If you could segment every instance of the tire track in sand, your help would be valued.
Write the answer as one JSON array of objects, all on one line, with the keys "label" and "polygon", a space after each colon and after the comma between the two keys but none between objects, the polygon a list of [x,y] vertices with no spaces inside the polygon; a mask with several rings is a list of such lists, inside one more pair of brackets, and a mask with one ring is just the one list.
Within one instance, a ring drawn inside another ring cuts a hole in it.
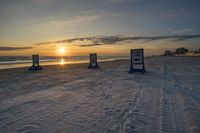
[{"label": "tire track in sand", "polygon": [[172,66],[168,65],[171,63],[166,63],[166,65],[164,65],[164,70],[163,75],[164,73],[164,78],[162,87],[163,91],[163,107],[162,126],[162,132],[167,133],[188,133],[189,131],[187,128],[188,126],[183,109],[183,105],[180,103],[182,102],[177,100],[177,99],[180,95],[180,93],[176,86],[175,75],[173,74],[173,70]]}]

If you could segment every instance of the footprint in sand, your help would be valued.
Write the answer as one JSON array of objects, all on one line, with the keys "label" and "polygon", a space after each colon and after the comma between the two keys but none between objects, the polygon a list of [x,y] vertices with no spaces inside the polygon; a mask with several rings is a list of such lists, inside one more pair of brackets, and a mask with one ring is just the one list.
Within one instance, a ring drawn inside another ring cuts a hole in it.
[{"label": "footprint in sand", "polygon": [[37,132],[37,128],[38,129],[40,124],[35,123],[35,124],[26,125],[22,125],[21,127],[17,129],[17,132],[24,133],[28,133]]},{"label": "footprint in sand", "polygon": [[136,132],[136,128],[133,123],[134,122],[128,121],[127,120],[124,124],[123,129],[123,133],[132,133]]}]

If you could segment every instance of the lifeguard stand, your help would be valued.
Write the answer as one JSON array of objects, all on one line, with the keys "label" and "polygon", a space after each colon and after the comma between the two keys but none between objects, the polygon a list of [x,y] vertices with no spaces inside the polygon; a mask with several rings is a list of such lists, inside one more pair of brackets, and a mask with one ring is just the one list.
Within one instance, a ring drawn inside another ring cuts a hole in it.
[{"label": "lifeguard stand", "polygon": [[88,68],[99,68],[97,61],[97,54],[95,53],[93,53],[89,55],[90,59],[90,62]]},{"label": "lifeguard stand", "polygon": [[142,49],[131,49],[130,52],[131,59],[131,63],[129,73],[140,72],[144,73],[145,72],[144,59],[144,50]]},{"label": "lifeguard stand", "polygon": [[33,63],[31,67],[30,66],[29,70],[43,70],[43,69],[39,64],[39,55],[32,55],[32,63]]}]

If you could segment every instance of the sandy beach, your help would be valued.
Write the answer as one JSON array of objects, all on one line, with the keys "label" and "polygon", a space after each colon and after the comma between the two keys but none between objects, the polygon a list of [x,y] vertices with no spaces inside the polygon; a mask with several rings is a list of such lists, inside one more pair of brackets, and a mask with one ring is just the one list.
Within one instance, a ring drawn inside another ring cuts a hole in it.
[{"label": "sandy beach", "polygon": [[145,59],[145,65],[147,72],[143,74],[139,73],[133,74],[128,74],[129,66],[129,60],[120,60],[100,63],[100,69],[87,69],[88,64],[74,64],[51,66],[44,66],[44,70],[40,71],[28,71],[28,68],[19,68],[0,70],[0,133],[7,133],[17,132],[22,133],[52,133],[50,132],[60,133],[64,132],[69,133],[133,133],[137,132],[142,133],[200,133],[200,57],[155,57]]}]

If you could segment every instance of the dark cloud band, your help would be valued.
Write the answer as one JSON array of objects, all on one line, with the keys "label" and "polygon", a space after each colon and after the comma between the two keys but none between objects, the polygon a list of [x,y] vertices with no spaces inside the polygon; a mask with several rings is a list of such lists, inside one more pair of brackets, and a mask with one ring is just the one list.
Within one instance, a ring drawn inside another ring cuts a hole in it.
[{"label": "dark cloud band", "polygon": [[[109,45],[119,44],[124,42],[141,41],[144,43],[155,41],[164,40],[168,41],[177,42],[183,41],[191,39],[200,39],[200,34],[196,34],[194,35],[184,35],[166,36],[152,36],[154,37],[146,36],[123,36],[119,35],[115,36],[102,36],[90,37],[76,38],[63,40],[57,41],[48,42],[44,42],[33,44],[36,45],[46,45],[51,44],[60,45],[58,44],[67,45],[74,45],[71,43],[79,42],[79,44],[73,44],[80,47],[89,47],[94,46],[107,45],[111,44]],[[87,43],[84,42],[86,41]]]},{"label": "dark cloud band", "polygon": [[32,49],[34,47],[0,47],[0,51],[9,51],[22,50]]}]

